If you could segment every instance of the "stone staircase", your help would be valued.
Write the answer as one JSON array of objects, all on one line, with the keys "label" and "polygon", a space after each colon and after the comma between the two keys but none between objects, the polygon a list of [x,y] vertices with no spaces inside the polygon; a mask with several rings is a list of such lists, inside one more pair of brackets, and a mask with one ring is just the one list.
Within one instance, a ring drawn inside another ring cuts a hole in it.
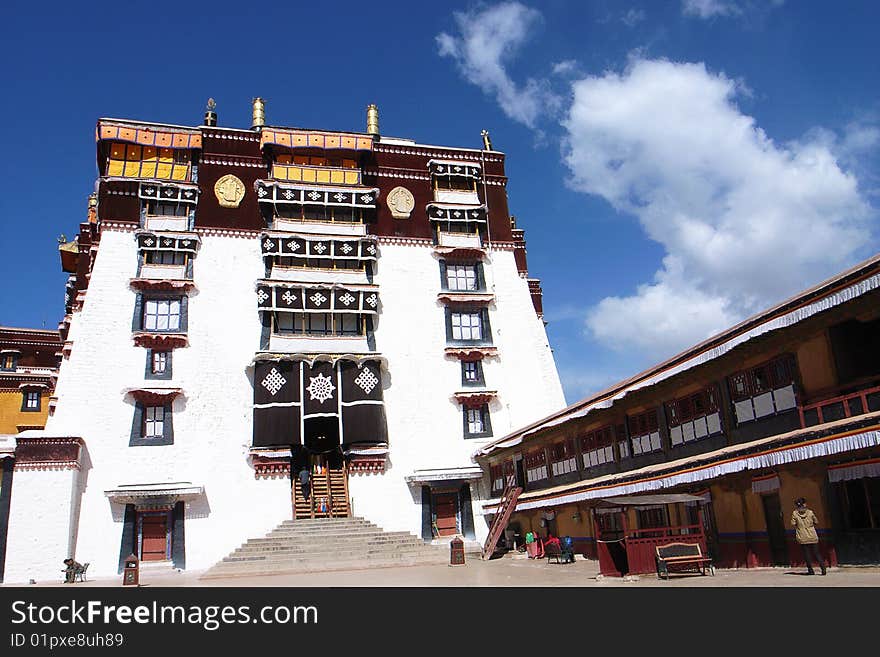
[{"label": "stone staircase", "polygon": [[283,522],[263,538],[252,538],[202,575],[201,579],[225,577],[375,568],[449,563],[449,550],[427,544],[412,534],[402,531],[388,532],[362,518],[291,519]]}]

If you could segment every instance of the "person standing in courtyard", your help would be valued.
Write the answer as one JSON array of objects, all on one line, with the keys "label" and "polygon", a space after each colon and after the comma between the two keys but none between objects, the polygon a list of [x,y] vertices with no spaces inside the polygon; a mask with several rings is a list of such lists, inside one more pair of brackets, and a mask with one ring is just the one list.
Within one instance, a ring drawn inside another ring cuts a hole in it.
[{"label": "person standing in courtyard", "polygon": [[818,535],[816,529],[818,522],[815,513],[807,507],[805,498],[801,497],[795,501],[795,509],[792,513],[791,524],[795,529],[796,539],[801,546],[803,552],[809,575],[814,575],[813,561],[817,562],[821,569],[821,574],[826,576],[826,567],[818,549]]}]

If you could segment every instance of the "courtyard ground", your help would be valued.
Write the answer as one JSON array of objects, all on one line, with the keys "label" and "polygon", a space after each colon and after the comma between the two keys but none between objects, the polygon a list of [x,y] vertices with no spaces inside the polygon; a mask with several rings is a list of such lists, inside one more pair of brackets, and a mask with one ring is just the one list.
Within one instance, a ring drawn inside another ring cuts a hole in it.
[{"label": "courtyard ground", "polygon": [[[719,587],[880,587],[880,567],[840,567],[828,569],[828,576],[807,576],[803,567],[752,568],[748,569],[717,569],[715,577],[696,574],[673,575],[669,580],[660,580],[653,574],[621,578],[599,577],[598,562],[580,557],[572,564],[549,563],[546,559],[536,561],[517,555],[486,561],[468,555],[466,564],[457,566],[437,565],[238,577],[201,580],[202,571],[161,571],[141,570],[140,585],[144,587],[479,587],[579,587],[599,588],[620,587],[638,588]],[[67,586],[79,588],[122,586],[122,577],[92,578],[82,583],[63,585],[59,571],[59,581],[38,582],[25,587]]]}]

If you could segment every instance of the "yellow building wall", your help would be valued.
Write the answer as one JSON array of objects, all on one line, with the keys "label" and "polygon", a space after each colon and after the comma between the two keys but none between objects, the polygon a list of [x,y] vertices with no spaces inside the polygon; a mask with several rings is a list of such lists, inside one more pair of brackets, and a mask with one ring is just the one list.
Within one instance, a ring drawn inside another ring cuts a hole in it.
[{"label": "yellow building wall", "polygon": [[717,528],[720,533],[741,533],[746,531],[745,520],[743,516],[742,498],[739,492],[713,485],[710,490],[714,514]]},{"label": "yellow building wall", "polygon": [[40,412],[22,412],[22,392],[18,390],[0,390],[0,434],[15,434],[19,432],[18,425],[39,426],[45,426],[48,415],[49,391],[44,391],[41,395]]},{"label": "yellow building wall", "polygon": [[804,391],[808,397],[822,390],[833,387],[836,383],[836,377],[831,349],[824,332],[798,345],[796,355]]},{"label": "yellow building wall", "polygon": [[802,470],[791,471],[787,470],[779,474],[780,484],[779,496],[783,512],[784,523],[786,530],[791,530],[790,520],[791,514],[795,507],[794,500],[803,496],[807,502],[807,506],[813,510],[817,517],[820,528],[830,528],[831,524],[830,514],[824,501],[824,479],[821,474]]}]

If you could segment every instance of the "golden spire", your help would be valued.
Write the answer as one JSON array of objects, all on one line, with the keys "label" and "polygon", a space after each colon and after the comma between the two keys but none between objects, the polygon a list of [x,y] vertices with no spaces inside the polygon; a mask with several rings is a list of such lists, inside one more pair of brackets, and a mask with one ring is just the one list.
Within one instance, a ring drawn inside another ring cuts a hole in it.
[{"label": "golden spire", "polygon": [[255,129],[265,127],[265,101],[261,97],[253,98],[253,111],[252,128]]},{"label": "golden spire", "polygon": [[366,130],[368,134],[378,137],[380,135],[379,128],[379,116],[377,104],[369,104],[367,107],[367,128]]},{"label": "golden spire", "polygon": [[481,134],[483,142],[483,149],[489,151],[493,150],[488,130],[484,129],[481,130]]}]

